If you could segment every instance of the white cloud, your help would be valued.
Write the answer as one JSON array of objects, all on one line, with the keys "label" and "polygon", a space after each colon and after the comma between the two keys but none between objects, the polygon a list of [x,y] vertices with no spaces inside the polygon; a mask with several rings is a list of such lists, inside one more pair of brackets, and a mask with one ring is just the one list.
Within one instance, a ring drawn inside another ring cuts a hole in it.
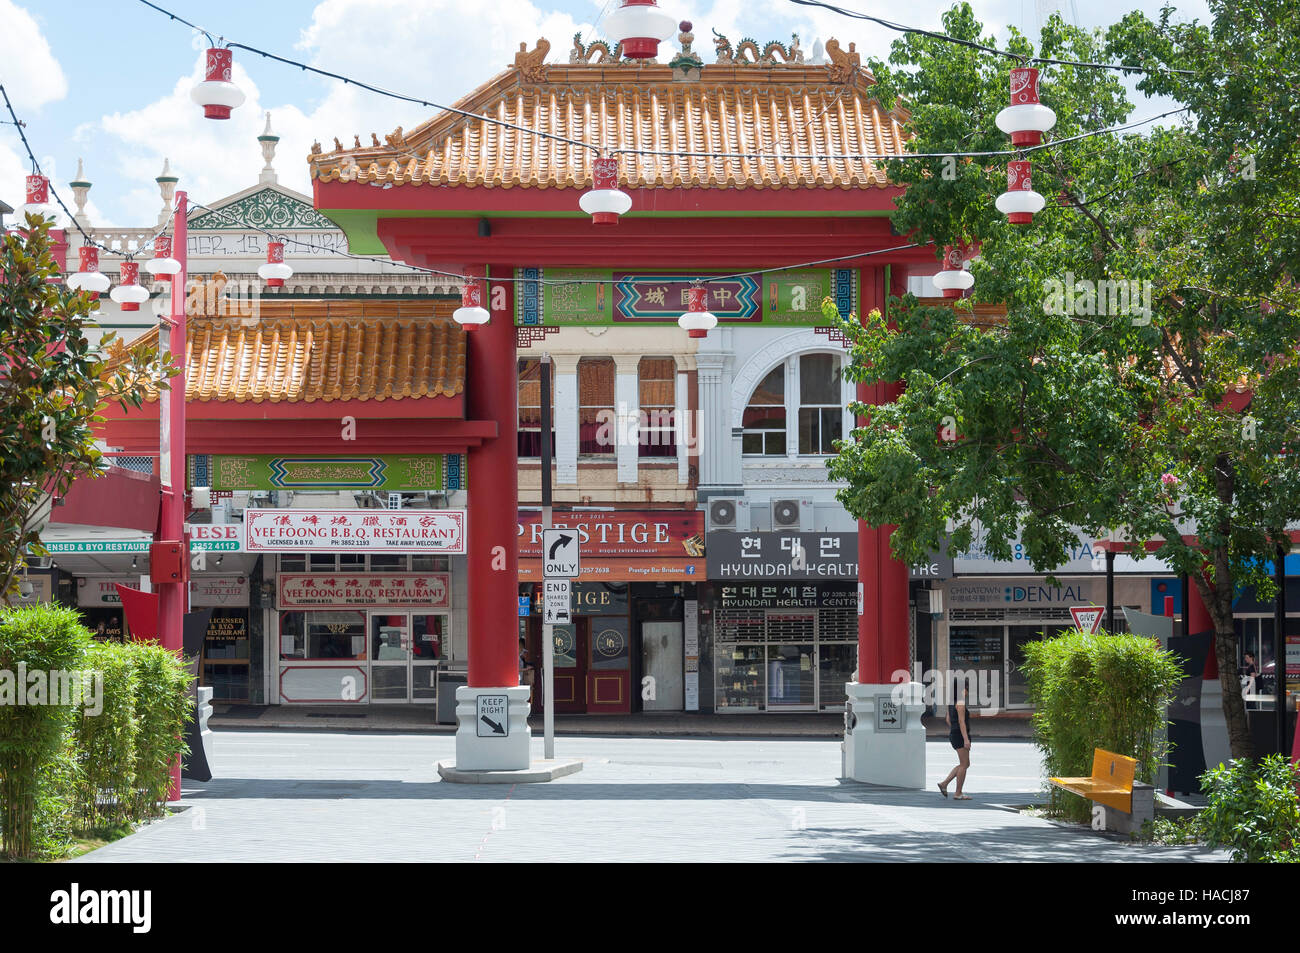
[{"label": "white cloud", "polygon": [[0,37],[4,37],[3,56],[5,87],[16,110],[22,113],[65,98],[68,91],[67,81],[59,62],[55,59],[36,19],[25,9],[8,0],[0,0]]},{"label": "white cloud", "polygon": [[[206,120],[189,95],[202,76],[202,55],[197,55],[190,76],[179,79],[169,94],[136,110],[104,116],[98,124],[114,143],[99,150],[96,161],[111,161],[128,185],[117,205],[131,220],[112,224],[141,225],[153,222],[161,202],[154,180],[165,156],[184,189],[198,202],[210,202],[255,184],[263,162],[256,138],[263,130],[265,110],[271,110],[274,132],[281,137],[274,162],[281,184],[311,194],[306,158],[315,140],[329,151],[336,135],[347,148],[357,133],[367,145],[372,131],[382,137],[400,124],[408,131],[437,112],[425,106],[401,102],[336,81],[322,81],[323,96],[314,103],[283,104],[275,92],[275,80],[291,68],[236,49],[232,79],[248,98],[226,121]],[[397,0],[325,0],[316,7],[298,45],[297,57],[321,68],[419,98],[449,104],[507,67],[522,40],[531,48],[540,35],[552,42],[551,60],[566,58],[572,35],[583,26],[566,14],[542,11],[527,0],[504,0],[490,7],[472,7],[444,0],[415,4]]]}]

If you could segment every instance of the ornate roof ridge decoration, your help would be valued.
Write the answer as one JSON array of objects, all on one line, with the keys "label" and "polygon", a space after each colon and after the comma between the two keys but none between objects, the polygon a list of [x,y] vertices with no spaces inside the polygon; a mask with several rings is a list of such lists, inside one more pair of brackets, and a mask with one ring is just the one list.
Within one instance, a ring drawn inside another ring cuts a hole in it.
[{"label": "ornate roof ridge decoration", "polygon": [[244,230],[261,228],[274,229],[319,229],[338,230],[338,226],[308,204],[271,186],[267,186],[243,197],[219,206],[190,218],[187,227],[191,230]]},{"label": "ornate roof ridge decoration", "polygon": [[[905,144],[905,112],[884,110],[870,94],[875,81],[852,44],[846,52],[833,38],[825,44],[828,63],[807,63],[794,35],[789,45],[773,41],[761,47],[747,38],[734,50],[724,36],[718,38],[719,62],[702,66],[690,46],[691,33],[682,31],[683,52],[669,64],[620,61],[602,40],[585,46],[578,35],[568,63],[544,63],[550,44],[542,38],[530,52],[524,44],[510,67],[455,103],[453,108],[624,153],[623,180],[628,187],[713,188],[853,188],[889,186],[882,163],[865,159],[807,160],[789,158],[794,154],[902,154]],[[400,185],[440,185],[495,188],[589,188],[594,151],[556,139],[540,137],[452,111],[442,111],[408,132],[400,126],[383,139],[372,132],[371,145],[346,149],[337,137],[328,153],[316,142],[308,159],[313,180]],[[744,158],[681,157],[672,152],[752,153]],[[660,152],[660,156],[637,155],[637,148]]]}]

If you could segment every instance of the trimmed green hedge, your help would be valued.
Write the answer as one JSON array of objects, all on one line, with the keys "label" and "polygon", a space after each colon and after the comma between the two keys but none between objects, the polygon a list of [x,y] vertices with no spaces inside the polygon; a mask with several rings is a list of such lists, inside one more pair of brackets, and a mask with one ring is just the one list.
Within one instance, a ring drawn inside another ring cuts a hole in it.
[{"label": "trimmed green hedge", "polygon": [[154,643],[97,644],[80,622],[79,613],[66,607],[42,606],[0,609],[0,855],[10,859],[44,859],[62,856],[70,845],[73,829],[137,823],[164,810],[173,760],[185,751],[184,728],[192,707],[189,673],[180,657]]},{"label": "trimmed green hedge", "polygon": [[[1033,719],[1036,743],[1043,752],[1048,776],[1090,776],[1095,748],[1099,748],[1138,759],[1137,781],[1153,783],[1169,749],[1164,734],[1167,708],[1183,675],[1176,657],[1152,638],[1130,634],[1090,634],[1073,629],[1053,638],[1026,644],[1024,669],[1030,701],[1037,707]],[[1087,821],[1091,814],[1088,800],[1051,787],[1052,810],[1072,819]]]}]

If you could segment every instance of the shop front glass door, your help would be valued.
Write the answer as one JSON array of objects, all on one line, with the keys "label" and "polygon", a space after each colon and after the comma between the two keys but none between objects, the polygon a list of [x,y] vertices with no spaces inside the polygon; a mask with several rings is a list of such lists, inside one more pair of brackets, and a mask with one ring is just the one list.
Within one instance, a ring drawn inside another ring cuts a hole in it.
[{"label": "shop front glass door", "polygon": [[560,713],[582,713],[586,711],[585,700],[585,637],[586,619],[579,619],[573,624],[552,626],[554,653],[553,657],[555,712]]},{"label": "shop front glass door", "polygon": [[411,702],[430,704],[436,702],[438,666],[447,648],[447,616],[443,614],[411,614],[410,667]]},{"label": "shop front glass door", "polygon": [[814,685],[814,645],[810,643],[786,643],[769,645],[767,652],[767,688],[766,709],[771,710],[811,710],[815,708]]},{"label": "shop front glass door", "polygon": [[[960,672],[975,679],[971,686],[971,707],[975,708],[985,701],[988,705],[1001,707],[1006,696],[1004,681],[1005,639],[1005,626],[952,626],[949,631],[949,666],[953,673]],[[947,706],[956,702],[957,698],[951,697],[952,685],[946,678],[938,705]],[[989,697],[982,699],[978,696],[986,692]]]},{"label": "shop front glass door", "polygon": [[857,656],[857,646],[856,642],[840,643],[832,643],[822,642],[818,648],[819,692],[819,706],[821,710],[843,710],[846,704],[846,695],[845,684],[856,680]]},{"label": "shop front glass door", "polygon": [[615,616],[589,617],[590,635],[590,650],[586,708],[590,712],[625,713],[630,711],[630,643],[628,618]]},{"label": "shop front glass door", "polygon": [[407,702],[410,697],[410,623],[407,614],[374,613],[370,618],[371,656],[371,700],[376,703],[393,702]]}]

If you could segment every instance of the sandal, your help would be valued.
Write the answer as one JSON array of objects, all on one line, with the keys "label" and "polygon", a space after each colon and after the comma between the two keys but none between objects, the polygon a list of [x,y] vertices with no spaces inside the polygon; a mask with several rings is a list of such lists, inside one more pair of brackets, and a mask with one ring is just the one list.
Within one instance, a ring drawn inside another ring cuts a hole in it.
[{"label": "sandal", "polygon": [[963,794],[957,794],[953,796],[953,800],[971,800],[970,796]]},{"label": "sandal", "polygon": [[942,795],[946,798],[950,797],[949,796],[944,785],[940,783],[937,786]]}]

